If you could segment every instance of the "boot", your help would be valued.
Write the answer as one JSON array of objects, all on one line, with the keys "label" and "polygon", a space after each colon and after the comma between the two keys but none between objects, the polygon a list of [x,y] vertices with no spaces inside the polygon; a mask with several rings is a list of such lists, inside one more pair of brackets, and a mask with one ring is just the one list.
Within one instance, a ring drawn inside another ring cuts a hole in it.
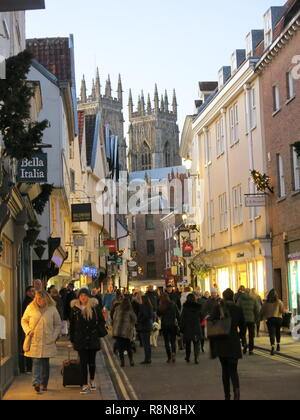
[{"label": "boot", "polygon": [[275,346],[272,346],[271,351],[271,356],[274,356],[275,354]]},{"label": "boot", "polygon": [[229,394],[227,395],[225,395],[225,401],[230,401],[231,399],[231,395]]},{"label": "boot", "polygon": [[125,361],[124,354],[122,355],[120,355],[120,360],[122,369],[124,366],[125,368]]},{"label": "boot", "polygon": [[133,367],[135,366],[134,361],[132,356],[133,355],[129,356],[130,366]]},{"label": "boot", "polygon": [[281,350],[280,344],[277,344],[277,352],[280,352]]},{"label": "boot", "polygon": [[238,388],[234,389],[234,399],[235,401],[239,401],[240,399],[240,390],[241,389]]},{"label": "boot", "polygon": [[172,353],[172,363],[176,363],[176,353]]}]

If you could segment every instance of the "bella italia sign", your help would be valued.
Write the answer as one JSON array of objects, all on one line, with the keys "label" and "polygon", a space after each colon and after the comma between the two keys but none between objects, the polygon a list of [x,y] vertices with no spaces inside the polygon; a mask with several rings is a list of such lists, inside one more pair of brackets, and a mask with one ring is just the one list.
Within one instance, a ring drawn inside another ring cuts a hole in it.
[{"label": "bella italia sign", "polygon": [[43,153],[35,153],[31,159],[26,158],[18,162],[17,182],[30,183],[43,183],[47,182],[47,168],[48,164],[47,158],[47,154]]}]

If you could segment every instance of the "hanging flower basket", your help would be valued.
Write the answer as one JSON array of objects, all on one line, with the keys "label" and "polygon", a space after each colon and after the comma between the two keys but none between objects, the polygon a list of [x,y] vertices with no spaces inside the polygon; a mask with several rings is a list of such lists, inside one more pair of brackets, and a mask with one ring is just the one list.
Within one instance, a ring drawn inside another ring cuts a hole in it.
[{"label": "hanging flower basket", "polygon": [[271,178],[266,174],[262,174],[258,171],[254,170],[252,172],[251,170],[252,181],[257,187],[257,191],[261,193],[266,193],[266,191],[268,191],[272,193],[274,193],[274,187],[271,186]]},{"label": "hanging flower basket", "polygon": [[212,269],[212,267],[207,264],[202,264],[192,263],[191,265],[190,263],[190,268],[194,271],[195,275],[199,276],[201,279],[205,279],[210,273]]},{"label": "hanging flower basket", "polygon": [[34,245],[40,233],[40,230],[32,229],[28,229],[27,232],[26,238],[27,240],[30,244],[32,246]]}]

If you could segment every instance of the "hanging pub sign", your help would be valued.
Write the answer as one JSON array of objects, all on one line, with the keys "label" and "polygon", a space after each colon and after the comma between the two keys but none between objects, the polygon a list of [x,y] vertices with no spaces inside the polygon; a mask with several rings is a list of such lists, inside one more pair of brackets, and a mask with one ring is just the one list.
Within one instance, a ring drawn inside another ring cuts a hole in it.
[{"label": "hanging pub sign", "polygon": [[112,263],[116,263],[117,258],[116,255],[117,254],[111,253],[110,253],[108,257],[108,262]]},{"label": "hanging pub sign", "polygon": [[104,247],[100,247],[99,250],[99,256],[101,257],[105,257],[109,256],[110,252],[109,253],[109,248],[106,246],[102,246]]},{"label": "hanging pub sign", "polygon": [[108,241],[104,241],[103,245],[109,248],[109,252],[111,253],[115,253],[116,251],[116,241],[114,240],[106,240]]},{"label": "hanging pub sign", "polygon": [[265,207],[266,205],[266,195],[264,194],[248,194],[246,195],[245,196],[245,206],[250,208],[253,207]]},{"label": "hanging pub sign", "polygon": [[28,183],[47,183],[47,178],[48,162],[46,153],[39,152],[33,155],[32,159],[26,159],[28,158],[23,159],[18,162],[17,177],[17,182]]},{"label": "hanging pub sign", "polygon": [[116,264],[119,265],[123,265],[123,258],[121,257],[117,257],[116,260]]},{"label": "hanging pub sign", "polygon": [[72,212],[72,222],[88,222],[92,221],[92,208],[91,203],[87,203],[85,204],[74,204],[71,206]]},{"label": "hanging pub sign", "polygon": [[183,242],[183,257],[191,257],[192,252],[194,248],[192,243],[190,242]]}]

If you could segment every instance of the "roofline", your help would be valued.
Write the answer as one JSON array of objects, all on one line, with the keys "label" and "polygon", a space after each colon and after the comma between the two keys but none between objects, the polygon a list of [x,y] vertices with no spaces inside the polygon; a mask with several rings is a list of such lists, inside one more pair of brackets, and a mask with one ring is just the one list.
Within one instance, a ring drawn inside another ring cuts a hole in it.
[{"label": "roofline", "polygon": [[34,59],[33,59],[31,63],[32,67],[33,67],[49,80],[49,81],[55,85],[59,88],[59,82],[55,75],[54,75],[45,68],[41,63]]}]

